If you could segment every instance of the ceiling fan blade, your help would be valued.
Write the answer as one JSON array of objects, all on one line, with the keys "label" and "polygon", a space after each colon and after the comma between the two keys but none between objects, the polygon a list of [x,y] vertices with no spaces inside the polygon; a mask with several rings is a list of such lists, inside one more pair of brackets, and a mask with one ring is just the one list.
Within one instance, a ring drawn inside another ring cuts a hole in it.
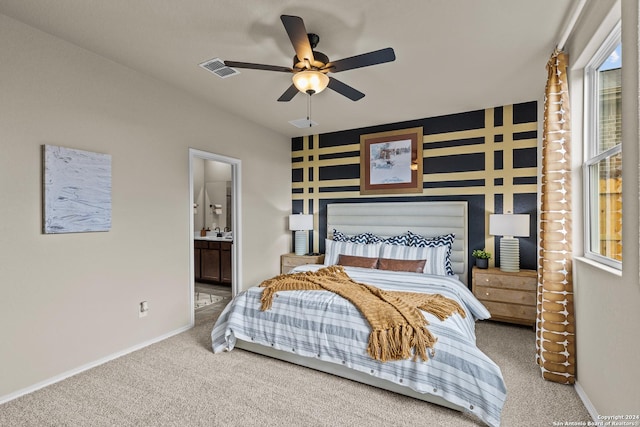
[{"label": "ceiling fan blade", "polygon": [[342,59],[328,63],[323,69],[329,69],[332,73],[359,68],[393,61],[396,59],[394,51],[391,47]]},{"label": "ceiling fan blade", "polygon": [[287,102],[292,100],[295,95],[300,91],[292,84],[280,97],[277,101],[282,102]]},{"label": "ceiling fan blade", "polygon": [[308,59],[310,63],[314,63],[314,58],[312,48],[310,44],[305,26],[302,18],[297,16],[285,15],[281,15],[281,20],[285,28],[296,53],[296,55],[300,61],[304,61],[304,59]]},{"label": "ceiling fan blade", "polygon": [[281,66],[277,66],[261,64],[231,61],[224,61],[225,65],[229,67],[236,68],[242,68],[251,69],[272,71],[283,72],[293,72],[292,68],[285,67]]},{"label": "ceiling fan blade", "polygon": [[364,97],[365,94],[342,82],[332,77],[329,77],[329,82],[328,87],[333,90],[352,100],[352,101],[356,101]]}]

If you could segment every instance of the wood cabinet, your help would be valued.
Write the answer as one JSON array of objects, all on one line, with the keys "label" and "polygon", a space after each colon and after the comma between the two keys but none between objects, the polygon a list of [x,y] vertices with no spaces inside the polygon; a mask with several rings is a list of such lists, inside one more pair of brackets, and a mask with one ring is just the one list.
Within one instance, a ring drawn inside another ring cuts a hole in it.
[{"label": "wood cabinet", "polygon": [[314,255],[297,255],[293,253],[281,255],[281,274],[289,273],[292,269],[299,265],[314,264],[322,264],[324,261],[324,254]]},{"label": "wood cabinet", "polygon": [[220,242],[207,242],[208,246],[206,249],[201,249],[201,280],[220,282]]},{"label": "wood cabinet", "polygon": [[487,308],[490,312],[493,320],[495,320],[526,325],[534,325],[536,321],[537,277],[537,272],[533,270],[521,270],[515,273],[502,271],[498,268],[480,269],[473,266],[472,275],[472,290],[474,294]]},{"label": "wood cabinet", "polygon": [[202,250],[208,248],[208,242],[200,240],[194,240],[194,272],[195,280],[197,281],[201,280],[201,258]]},{"label": "wood cabinet", "polygon": [[227,242],[200,240],[194,240],[194,264],[195,280],[202,281],[231,284],[232,268],[231,248],[233,243]]},{"label": "wood cabinet", "polygon": [[232,284],[232,243],[228,242],[221,242],[220,257],[220,282],[227,284]]}]

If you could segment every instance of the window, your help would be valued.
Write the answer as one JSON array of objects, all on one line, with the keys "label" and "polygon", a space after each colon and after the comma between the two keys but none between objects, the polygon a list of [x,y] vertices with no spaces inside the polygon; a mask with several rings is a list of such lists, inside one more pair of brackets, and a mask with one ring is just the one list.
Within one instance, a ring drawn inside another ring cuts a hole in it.
[{"label": "window", "polygon": [[622,65],[620,24],[616,28],[594,56],[585,69],[585,112],[586,116],[584,177],[585,199],[586,210],[585,215],[585,256],[613,267],[621,268],[622,256],[622,116],[622,84],[621,77]]}]

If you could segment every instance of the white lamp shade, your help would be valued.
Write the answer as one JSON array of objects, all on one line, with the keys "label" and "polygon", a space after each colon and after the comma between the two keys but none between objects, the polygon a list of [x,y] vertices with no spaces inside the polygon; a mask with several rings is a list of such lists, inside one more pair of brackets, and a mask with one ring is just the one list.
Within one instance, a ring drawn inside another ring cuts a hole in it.
[{"label": "white lamp shade", "polygon": [[293,83],[300,92],[315,94],[322,92],[327,86],[330,78],[321,72],[312,70],[306,70],[295,73],[292,78]]},{"label": "white lamp shade", "polygon": [[313,215],[307,214],[295,214],[289,216],[289,229],[292,231],[304,231],[313,229]]},{"label": "white lamp shade", "polygon": [[527,214],[491,214],[489,220],[489,234],[499,236],[528,237],[530,236],[529,229],[530,216]]}]

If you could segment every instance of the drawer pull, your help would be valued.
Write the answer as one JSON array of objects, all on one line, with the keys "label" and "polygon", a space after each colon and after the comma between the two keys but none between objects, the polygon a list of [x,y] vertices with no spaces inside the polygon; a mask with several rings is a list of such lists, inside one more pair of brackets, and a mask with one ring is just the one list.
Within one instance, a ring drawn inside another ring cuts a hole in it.
[{"label": "drawer pull", "polygon": [[489,296],[490,295],[489,292],[486,292],[486,296]]}]

